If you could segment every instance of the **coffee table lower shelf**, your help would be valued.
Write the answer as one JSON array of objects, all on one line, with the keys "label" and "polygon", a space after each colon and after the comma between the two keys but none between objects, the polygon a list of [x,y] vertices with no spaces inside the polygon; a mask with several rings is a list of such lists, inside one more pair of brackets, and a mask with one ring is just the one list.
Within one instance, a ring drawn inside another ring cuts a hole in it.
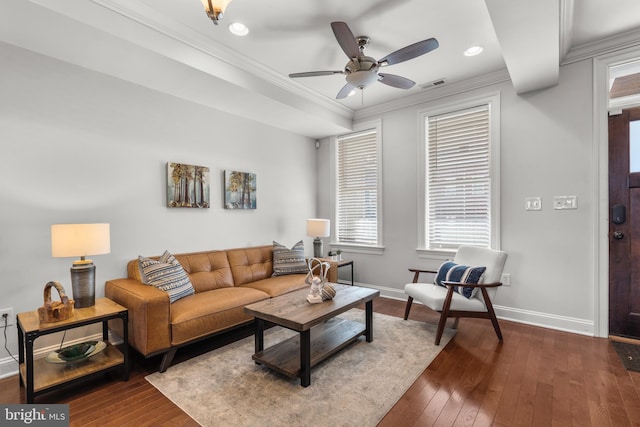
[{"label": "coffee table lower shelf", "polygon": [[[366,330],[365,324],[341,318],[333,318],[311,328],[310,333],[311,346],[310,351],[310,362],[311,368],[358,339],[359,335],[364,335]],[[301,372],[300,359],[300,333],[290,338],[253,355],[253,360],[268,367],[273,370],[291,378],[299,377]]]}]

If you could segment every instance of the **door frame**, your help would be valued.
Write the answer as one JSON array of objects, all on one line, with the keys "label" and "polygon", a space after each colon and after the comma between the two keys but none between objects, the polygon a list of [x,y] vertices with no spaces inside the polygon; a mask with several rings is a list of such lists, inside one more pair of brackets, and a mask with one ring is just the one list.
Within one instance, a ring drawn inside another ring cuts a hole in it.
[{"label": "door frame", "polygon": [[[638,46],[594,58],[593,63],[593,144],[594,196],[593,200],[597,202],[593,222],[594,256],[593,274],[594,280],[594,335],[598,337],[609,337],[609,241],[609,205],[608,180],[608,70],[611,66],[631,61],[640,58],[640,50]],[[640,106],[637,104],[632,104],[617,107],[617,109]]]}]

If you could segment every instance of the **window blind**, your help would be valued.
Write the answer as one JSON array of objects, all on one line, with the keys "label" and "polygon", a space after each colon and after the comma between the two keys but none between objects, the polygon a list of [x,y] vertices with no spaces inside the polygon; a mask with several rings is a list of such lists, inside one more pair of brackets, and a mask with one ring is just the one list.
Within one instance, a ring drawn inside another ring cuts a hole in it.
[{"label": "window blind", "polygon": [[376,245],[378,233],[377,191],[378,179],[377,134],[375,129],[373,129],[337,138],[337,238],[339,242],[368,245]]},{"label": "window blind", "polygon": [[427,144],[426,175],[427,244],[430,249],[455,249],[462,244],[489,247],[491,242],[490,195],[490,112],[488,104],[480,107],[432,117],[428,117],[426,125]]}]

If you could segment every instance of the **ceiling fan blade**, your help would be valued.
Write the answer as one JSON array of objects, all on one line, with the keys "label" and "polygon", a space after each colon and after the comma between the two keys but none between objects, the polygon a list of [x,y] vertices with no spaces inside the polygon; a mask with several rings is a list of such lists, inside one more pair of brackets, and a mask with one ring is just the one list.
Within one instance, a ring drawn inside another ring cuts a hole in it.
[{"label": "ceiling fan blade", "polygon": [[338,74],[344,74],[344,71],[314,71],[310,72],[293,73],[289,74],[290,79],[291,78],[308,77],[320,76],[324,76]]},{"label": "ceiling fan blade", "polygon": [[345,22],[338,21],[336,22],[332,22],[331,25],[334,34],[338,42],[342,49],[349,58],[355,58],[359,56],[360,52],[355,37],[352,32],[348,26]]},{"label": "ceiling fan blade", "polygon": [[380,73],[377,75],[381,78],[378,81],[387,85],[398,88],[404,89],[408,89],[412,88],[415,84],[415,82],[409,79],[397,75],[389,74],[384,74]]},{"label": "ceiling fan blade", "polygon": [[381,65],[392,65],[412,59],[425,54],[439,47],[438,41],[434,38],[430,38],[413,44],[400,49],[377,61]]},{"label": "ceiling fan blade", "polygon": [[355,87],[348,83],[337,93],[336,99],[343,99],[347,97],[351,92],[351,91],[356,89]]}]

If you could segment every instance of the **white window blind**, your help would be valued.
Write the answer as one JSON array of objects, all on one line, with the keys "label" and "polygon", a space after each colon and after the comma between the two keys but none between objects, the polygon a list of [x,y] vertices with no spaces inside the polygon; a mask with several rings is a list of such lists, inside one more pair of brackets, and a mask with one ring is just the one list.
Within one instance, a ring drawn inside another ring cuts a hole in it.
[{"label": "white window blind", "polygon": [[488,105],[431,117],[425,122],[427,139],[426,180],[426,239],[428,249],[455,249],[462,244],[486,247],[491,246],[491,217],[490,132],[490,110]]},{"label": "white window blind", "polygon": [[337,167],[336,171],[337,201],[336,215],[337,219],[337,242],[346,243],[364,245],[378,245],[378,173],[377,134],[376,129],[372,129],[337,138]]}]

